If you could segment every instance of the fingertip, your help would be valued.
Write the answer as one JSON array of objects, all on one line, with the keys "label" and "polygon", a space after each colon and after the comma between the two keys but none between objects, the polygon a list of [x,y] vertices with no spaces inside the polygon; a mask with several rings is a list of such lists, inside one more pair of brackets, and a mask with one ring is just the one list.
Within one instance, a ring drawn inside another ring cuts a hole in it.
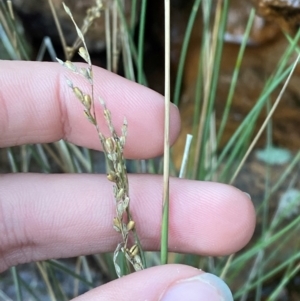
[{"label": "fingertip", "polygon": [[[1,61],[2,73],[0,80],[1,90],[0,101],[3,109],[0,113],[0,127],[3,133],[0,142],[2,147],[22,144],[45,143],[53,142],[63,138],[77,145],[95,149],[101,149],[95,128],[85,119],[83,112],[84,108],[75,97],[73,92],[66,85],[66,77],[69,79],[85,93],[91,93],[91,87],[83,78],[65,69],[57,63],[25,62],[17,62]],[[163,96],[152,90],[101,68],[94,67],[94,84],[95,106],[99,127],[105,135],[109,135],[109,131],[103,115],[103,109],[98,101],[99,96],[106,102],[108,108],[111,112],[111,116],[116,132],[120,134],[125,116],[128,123],[128,135],[125,147],[124,154],[128,159],[145,159],[155,157],[162,154],[164,137],[164,101]],[[178,109],[171,104],[170,115],[170,140],[171,144],[176,140],[180,127],[180,121]]]},{"label": "fingertip", "polygon": [[[254,204],[249,196],[239,189],[233,186],[225,185],[224,189],[225,193],[224,197],[228,201],[220,209],[220,217],[222,214],[226,215],[226,219],[224,219],[224,227],[229,227],[230,231],[227,236],[224,236],[224,242],[222,254],[227,255],[234,253],[238,251],[248,244],[253,235],[255,229],[256,221],[256,216]],[[228,240],[234,241],[234,244],[229,244]]]},{"label": "fingertip", "polygon": [[137,300],[160,301],[192,300],[231,301],[233,300],[230,290],[223,280],[216,276],[186,265],[174,264],[153,267],[125,276],[101,286],[75,299],[74,301],[95,300]]},{"label": "fingertip", "polygon": [[[170,230],[170,245],[175,251],[183,249],[189,243],[193,241],[193,245],[190,245],[192,253],[199,253],[204,255],[221,256],[228,255],[236,252],[245,246],[249,241],[253,234],[255,226],[255,211],[252,201],[241,191],[235,187],[220,183],[208,182],[190,181],[189,185],[185,185],[185,180],[172,180],[171,185],[172,195],[176,195],[178,202],[171,203]],[[183,220],[183,217],[189,218]]]},{"label": "fingertip", "polygon": [[232,227],[232,237],[236,237],[236,241],[235,250],[231,250],[226,254],[230,254],[239,250],[245,246],[249,242],[253,235],[255,229],[256,221],[256,214],[254,205],[249,194],[244,192],[237,188],[232,186],[228,186],[231,192],[229,193],[228,198],[231,201],[227,209],[223,209],[227,211],[229,216],[228,219],[233,218]]},{"label": "fingertip", "polygon": [[200,273],[200,274],[190,278],[180,280],[170,286],[164,293],[162,297],[159,301],[165,301],[198,300],[221,301],[233,301],[233,297],[231,292],[229,288],[225,282],[220,278],[213,274],[207,273]]},{"label": "fingertip", "polygon": [[[219,218],[223,216],[221,227],[230,231],[223,233],[223,238],[224,239],[220,238],[223,243],[223,248],[219,250],[222,255],[228,255],[236,252],[243,248],[249,242],[253,235],[255,228],[256,221],[256,217],[254,205],[251,199],[247,194],[237,188],[233,186],[225,185],[224,189],[224,193],[223,197],[228,201],[219,205]],[[235,243],[228,243],[229,240]],[[219,219],[216,222],[221,220]]]}]

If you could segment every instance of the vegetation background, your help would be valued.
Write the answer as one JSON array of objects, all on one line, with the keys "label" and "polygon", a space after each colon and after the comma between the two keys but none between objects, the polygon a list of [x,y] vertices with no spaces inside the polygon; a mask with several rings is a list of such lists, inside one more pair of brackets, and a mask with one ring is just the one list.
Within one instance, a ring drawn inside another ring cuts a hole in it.
[{"label": "vegetation background", "polygon": [[[249,193],[257,209],[257,225],[255,234],[250,244],[239,253],[225,258],[209,258],[186,254],[169,254],[169,261],[189,264],[223,277],[233,291],[235,300],[300,300],[299,277],[299,214],[300,190],[298,177],[300,156],[299,107],[299,83],[300,70],[297,66],[286,90],[282,89],[299,51],[298,47],[300,14],[300,5],[299,1],[193,0],[186,1],[172,0],[171,5],[171,75],[172,101],[180,106],[183,123],[182,134],[172,150],[171,175],[179,176],[183,153],[187,158],[181,176],[186,178],[229,183]],[[101,66],[163,93],[164,89],[164,72],[163,68],[164,36],[163,28],[164,12],[163,1],[106,0],[100,17],[94,20],[86,35],[87,45],[94,64]],[[57,57],[78,60],[75,54],[79,45],[74,27],[62,8],[61,1],[26,1],[16,0],[12,2],[13,14],[8,1],[0,1],[0,59],[53,60]],[[98,254],[92,256],[35,263],[14,267],[0,276],[0,300],[67,300],[116,277],[111,254]],[[104,157],[100,154],[61,141],[48,145],[28,145],[0,150],[1,172],[62,172],[66,173],[83,172],[105,172]],[[127,167],[130,172],[162,173],[161,157],[154,160],[127,162]],[[94,1],[75,1],[65,1],[70,8],[77,23],[83,22],[88,8],[94,5]],[[145,253],[148,265],[159,264],[159,255],[155,253]],[[62,28],[65,44],[61,40],[54,22],[53,11]],[[184,150],[187,132],[193,135],[190,149]]]}]

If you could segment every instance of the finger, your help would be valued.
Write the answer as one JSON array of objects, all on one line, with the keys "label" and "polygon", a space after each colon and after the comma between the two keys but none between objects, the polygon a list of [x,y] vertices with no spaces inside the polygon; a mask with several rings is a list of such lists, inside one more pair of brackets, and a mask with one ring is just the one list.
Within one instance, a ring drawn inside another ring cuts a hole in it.
[{"label": "finger", "polygon": [[121,278],[99,287],[79,297],[74,299],[74,301],[99,301],[103,300],[107,301],[114,300],[127,301],[136,300],[159,301],[196,300],[207,300],[211,301],[222,300],[230,301],[233,300],[231,292],[225,283],[219,278],[211,274],[204,273],[194,268],[182,265],[165,265],[147,269]]},{"label": "finger", "polygon": [[[66,76],[86,93],[91,94],[91,88],[83,78],[68,71],[57,63],[21,62],[1,61],[0,84],[1,89],[0,98],[0,132],[0,146],[4,147],[23,144],[52,142],[61,139],[65,139],[78,145],[99,150],[100,145],[95,128],[86,119],[83,115],[83,106],[76,98],[71,90],[66,84]],[[128,138],[125,149],[125,156],[129,158],[149,158],[161,154],[163,147],[164,102],[163,97],[154,91],[118,76],[98,67],[94,67],[95,103],[99,125],[102,132],[108,135],[108,130],[103,117],[101,105],[98,101],[99,96],[105,100],[108,108],[112,113],[112,119],[116,129],[119,134],[125,116],[128,122]],[[170,123],[171,131],[170,136],[171,144],[176,140],[180,127],[180,120],[178,109],[172,104]]]},{"label": "finger", "polygon": [[[102,252],[113,251],[121,240],[121,235],[113,230],[112,223],[116,211],[112,193],[112,186],[103,175],[58,175],[16,174],[1,176],[0,187],[0,270],[19,263],[52,258],[69,257]],[[223,255],[233,253],[243,247],[250,239],[254,230],[255,218],[253,206],[249,198],[241,191],[233,187],[223,184],[175,179],[170,179],[170,205],[169,246],[171,251],[193,253],[207,255]],[[130,207],[143,248],[147,250],[159,250],[160,246],[162,183],[160,176],[142,175],[130,175],[129,180],[131,202]]]}]

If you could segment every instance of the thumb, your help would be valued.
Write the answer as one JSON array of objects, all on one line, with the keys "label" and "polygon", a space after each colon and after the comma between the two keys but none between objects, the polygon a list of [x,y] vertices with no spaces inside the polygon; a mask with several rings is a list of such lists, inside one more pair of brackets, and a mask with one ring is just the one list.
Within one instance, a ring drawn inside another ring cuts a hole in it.
[{"label": "thumb", "polygon": [[219,277],[185,265],[181,265],[169,264],[171,265],[158,266],[134,273],[116,280],[92,290],[72,301],[98,301],[102,300],[109,301],[117,300],[126,301],[138,300],[157,301],[175,301],[179,300],[194,301],[233,301],[232,295],[227,285]]}]

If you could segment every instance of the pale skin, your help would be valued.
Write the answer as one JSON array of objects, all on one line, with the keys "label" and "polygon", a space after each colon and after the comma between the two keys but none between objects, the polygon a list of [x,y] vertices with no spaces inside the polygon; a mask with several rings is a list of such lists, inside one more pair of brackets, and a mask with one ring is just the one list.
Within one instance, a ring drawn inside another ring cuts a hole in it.
[{"label": "pale skin", "polygon": [[[107,180],[105,175],[61,174],[2,174],[0,180],[0,270],[3,271],[12,266],[27,262],[105,252],[114,250],[121,239],[119,234],[114,231],[112,224],[115,211],[112,189],[112,183]],[[67,74],[80,87],[87,92],[89,88],[81,78],[68,72],[57,63],[17,62],[0,61],[0,147],[12,146],[30,143],[46,143],[64,139],[77,145],[100,150],[100,144],[94,127],[84,118],[81,105],[66,85],[64,76]],[[231,186],[218,183],[170,179],[170,230],[169,247],[171,251],[204,255],[227,255],[237,251],[247,244],[253,234],[255,223],[255,212],[251,201],[243,192]],[[162,96],[153,91],[94,66],[95,88],[95,95],[103,97],[112,114],[112,119],[116,129],[120,129],[125,115],[128,121],[128,137],[125,149],[125,157],[133,159],[150,158],[161,154],[163,150],[163,134],[164,102]],[[82,301],[103,300],[158,300],[165,289],[178,280],[191,277],[203,272],[188,266],[172,264],[151,268],[116,280],[95,289],[77,298]],[[160,234],[162,191],[162,177],[153,175],[130,175],[129,178],[131,201],[131,209],[144,250],[159,250]],[[175,141],[180,129],[180,117],[176,106],[171,106],[171,143]],[[101,115],[100,104],[96,104],[96,109],[100,127],[104,134],[109,134]]]}]

